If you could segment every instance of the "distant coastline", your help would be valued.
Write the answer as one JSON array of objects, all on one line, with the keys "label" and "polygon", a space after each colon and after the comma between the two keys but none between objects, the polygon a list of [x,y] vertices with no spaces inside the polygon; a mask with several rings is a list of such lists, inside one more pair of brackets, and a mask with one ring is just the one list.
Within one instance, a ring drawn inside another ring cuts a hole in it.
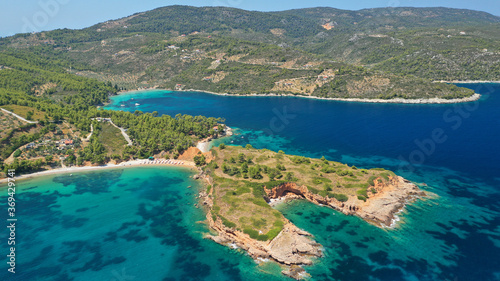
[{"label": "distant coastline", "polygon": [[[145,91],[162,91],[189,92],[193,92],[206,93],[214,95],[223,96],[246,97],[293,97],[313,99],[337,101],[367,103],[385,103],[408,104],[448,104],[472,102],[480,99],[482,95],[476,93],[469,97],[456,99],[431,98],[427,99],[404,99],[402,98],[386,99],[352,98],[329,98],[303,95],[283,94],[276,94],[272,93],[268,94],[241,94],[220,93],[209,91],[193,89],[182,90],[164,89],[155,88],[143,89],[139,89],[123,91],[118,92],[118,95],[121,95],[134,92]],[[476,83],[498,83],[496,82],[483,82],[477,81]],[[456,83],[454,82],[443,82],[444,83]],[[455,82],[458,83],[469,83],[467,82]]]}]

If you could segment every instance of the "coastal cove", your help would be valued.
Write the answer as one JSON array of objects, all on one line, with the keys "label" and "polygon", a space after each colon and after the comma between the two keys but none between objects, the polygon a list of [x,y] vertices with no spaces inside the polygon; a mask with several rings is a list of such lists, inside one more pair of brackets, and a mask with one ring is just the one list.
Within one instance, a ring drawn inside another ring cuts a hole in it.
[{"label": "coastal cove", "polygon": [[[466,173],[472,172],[469,163],[474,163],[474,174],[481,174],[494,181],[499,165],[494,159],[500,158],[500,151],[488,147],[496,147],[496,140],[500,139],[497,132],[485,131],[481,129],[489,126],[498,126],[495,107],[499,99],[500,84],[490,83],[486,84],[457,84],[463,87],[467,87],[482,95],[481,99],[475,102],[460,104],[387,104],[355,103],[343,101],[320,100],[299,97],[263,96],[220,96],[198,92],[182,92],[158,90],[150,90],[142,92],[130,92],[111,97],[112,102],[104,109],[151,112],[156,111],[160,114],[174,115],[179,114],[199,115],[225,118],[228,126],[239,129],[240,136],[224,140],[227,144],[242,145],[249,143],[258,148],[265,148],[277,151],[281,149],[290,154],[319,158],[324,156],[331,160],[359,165],[342,159],[351,155],[370,157],[376,155],[392,158],[395,163],[385,166],[388,163],[363,163],[368,167],[387,167],[393,171],[400,170],[407,171],[408,167],[400,159],[408,161],[413,151],[420,151],[419,156],[423,155],[423,159],[413,158],[426,165],[444,166]],[[417,144],[431,138],[434,129],[442,129],[447,137],[445,144],[437,144],[430,158]],[[448,157],[454,157],[460,151],[460,161],[441,161]],[[221,140],[217,140],[213,143],[218,144]]]}]

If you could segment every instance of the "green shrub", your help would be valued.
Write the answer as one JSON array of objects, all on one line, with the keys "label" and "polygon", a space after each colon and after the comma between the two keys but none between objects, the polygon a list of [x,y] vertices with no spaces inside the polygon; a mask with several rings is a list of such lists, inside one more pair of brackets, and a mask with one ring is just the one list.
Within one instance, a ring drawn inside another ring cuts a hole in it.
[{"label": "green shrub", "polygon": [[17,158],[18,157],[22,154],[21,150],[17,149],[17,151],[16,149],[13,155],[13,157]]},{"label": "green shrub", "polygon": [[367,198],[365,196],[359,195],[357,197],[358,199],[366,202]]},{"label": "green shrub", "polygon": [[313,183],[318,185],[322,183],[332,183],[332,181],[330,179],[322,177],[314,177],[313,179]]},{"label": "green shrub", "polygon": [[263,184],[269,189],[271,189],[277,186],[279,186],[287,182],[283,180],[272,180],[274,181],[269,181]]},{"label": "green shrub", "polygon": [[365,197],[368,197],[367,193],[367,189],[361,189],[356,192],[358,193],[356,194],[361,195]]},{"label": "green shrub", "polygon": [[338,170],[336,171],[337,175],[342,176],[344,176],[349,175],[350,171],[344,170]]},{"label": "green shrub", "polygon": [[261,234],[263,235],[259,235],[257,238],[257,240],[262,241],[267,241],[269,239],[267,235],[265,234]]},{"label": "green shrub", "polygon": [[247,234],[253,239],[257,239],[259,236],[259,232],[253,229],[248,228],[244,228],[243,232]]},{"label": "green shrub", "polygon": [[312,193],[315,194],[319,194],[320,191],[318,189],[308,186],[307,185],[308,190]]},{"label": "green shrub", "polygon": [[346,181],[355,182],[359,182],[360,180],[356,178],[345,178]]},{"label": "green shrub", "polygon": [[264,188],[262,184],[258,183],[247,183],[247,185],[252,187],[252,192],[255,198],[263,198],[265,193],[264,192]]},{"label": "green shrub", "polygon": [[313,183],[317,185],[321,184],[322,182],[320,179],[316,178],[314,180],[313,178]]},{"label": "green shrub", "polygon": [[377,177],[378,176],[373,175],[372,177],[371,175],[367,182],[370,186],[374,186],[375,184],[374,182]]},{"label": "green shrub", "polygon": [[322,170],[321,168],[321,172],[326,173],[335,173],[338,171],[333,167],[331,167],[327,165],[323,165]]},{"label": "green shrub", "polygon": [[283,165],[278,163],[276,166],[277,169],[281,171],[286,171],[286,167]]},{"label": "green shrub", "polygon": [[341,202],[345,202],[348,201],[348,196],[344,194],[334,194],[333,197],[337,200]]},{"label": "green shrub", "polygon": [[328,191],[324,190],[320,190],[318,193],[318,195],[323,196],[321,197],[325,197],[330,193]]},{"label": "green shrub", "polygon": [[309,158],[308,158],[301,156],[292,156],[294,157],[290,157],[290,159],[293,163],[298,164],[311,163]]},{"label": "green shrub", "polygon": [[238,156],[238,160],[240,163],[244,163],[246,162],[246,158],[244,154],[243,153],[239,153]]},{"label": "green shrub", "polygon": [[347,184],[343,187],[348,188],[360,188],[365,189],[369,187],[369,184],[367,183],[360,183],[358,184]]},{"label": "green shrub", "polygon": [[272,240],[273,239],[282,231],[283,227],[284,226],[277,226],[279,227],[275,227],[270,230],[266,235],[268,240]]},{"label": "green shrub", "polygon": [[224,225],[229,228],[233,228],[236,227],[236,224],[232,222],[221,216],[219,216],[221,219]]}]

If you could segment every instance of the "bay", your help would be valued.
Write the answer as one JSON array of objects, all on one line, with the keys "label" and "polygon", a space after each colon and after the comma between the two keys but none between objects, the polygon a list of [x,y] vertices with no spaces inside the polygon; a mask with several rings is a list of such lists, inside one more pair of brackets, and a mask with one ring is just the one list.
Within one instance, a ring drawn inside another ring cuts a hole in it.
[{"label": "bay", "polygon": [[[351,103],[290,97],[242,97],[218,96],[196,92],[149,91],[123,94],[113,98],[107,109],[150,112],[157,111],[161,114],[186,114],[224,117],[228,125],[236,128],[237,135],[218,141],[233,145],[246,145],[299,155],[328,158],[365,168],[385,167],[417,183],[424,189],[436,195],[411,205],[400,215],[401,220],[395,229],[380,229],[353,217],[349,217],[327,208],[299,201],[277,207],[294,223],[315,235],[315,239],[325,246],[325,256],[306,268],[314,280],[500,280],[500,164],[498,160],[500,155],[500,86],[496,84],[460,84],[484,95],[477,103],[444,105]],[[190,179],[191,171],[177,168],[145,168],[141,167],[49,176],[18,182],[18,273],[12,278],[5,270],[0,273],[1,280],[84,280],[260,280],[286,280],[273,263],[257,264],[242,252],[218,245],[202,238],[209,231],[204,223],[203,211],[194,207],[198,183]],[[0,209],[6,209],[6,187],[1,185]],[[2,232],[0,241],[7,241],[6,233]],[[0,249],[7,254],[5,242]]]}]

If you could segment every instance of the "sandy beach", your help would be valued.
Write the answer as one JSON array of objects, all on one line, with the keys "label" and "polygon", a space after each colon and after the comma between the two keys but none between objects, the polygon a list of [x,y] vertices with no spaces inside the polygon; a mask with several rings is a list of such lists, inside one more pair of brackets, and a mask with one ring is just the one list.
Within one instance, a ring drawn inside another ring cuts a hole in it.
[{"label": "sandy beach", "polygon": [[[84,166],[78,167],[74,166],[72,167],[52,169],[33,173],[15,176],[15,180],[26,179],[39,176],[47,175],[78,172],[95,170],[106,169],[119,168],[130,167],[153,166],[173,166],[191,168],[196,168],[195,162],[183,160],[165,159],[154,160],[142,159],[137,160],[132,160],[120,163],[121,164],[107,164],[99,166]],[[3,178],[5,179],[0,179],[0,183],[7,182],[8,178]]]}]

